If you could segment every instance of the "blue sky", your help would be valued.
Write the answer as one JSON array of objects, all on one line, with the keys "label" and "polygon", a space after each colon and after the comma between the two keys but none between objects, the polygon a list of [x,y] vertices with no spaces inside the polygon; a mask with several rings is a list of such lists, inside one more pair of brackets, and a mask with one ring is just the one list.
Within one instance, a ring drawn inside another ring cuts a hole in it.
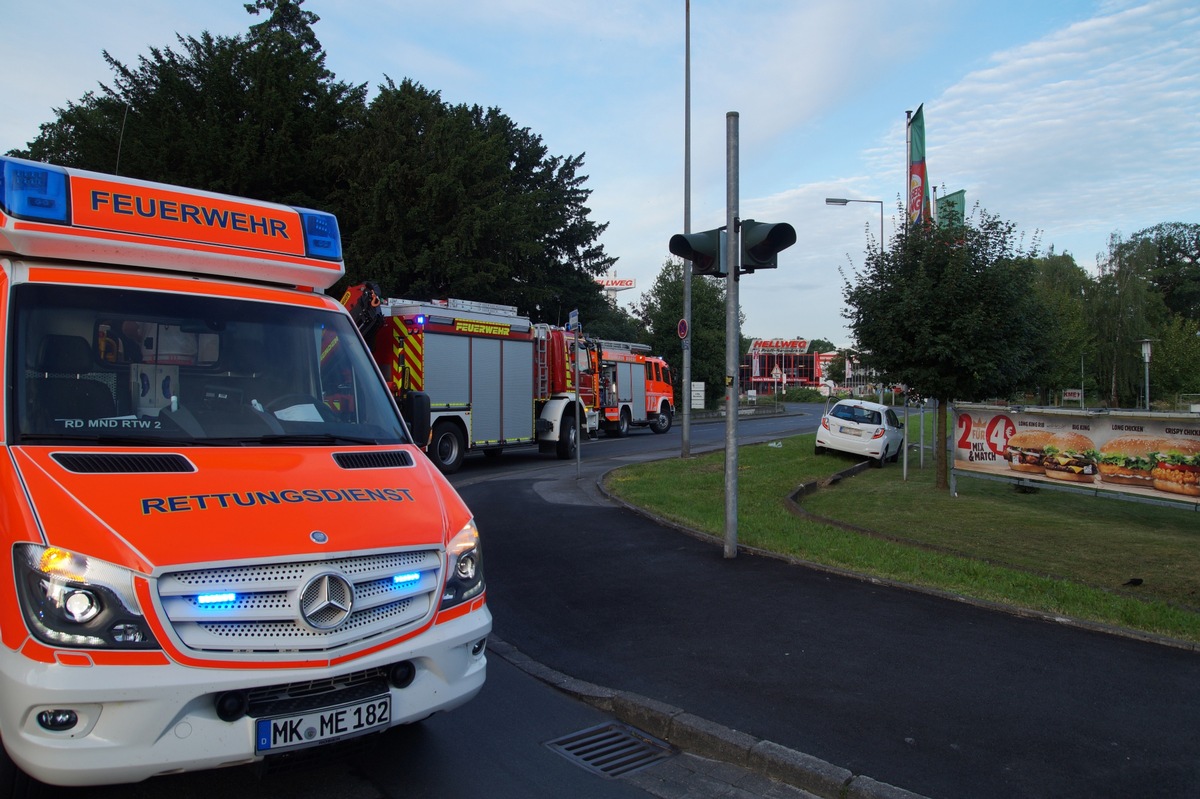
[{"label": "blue sky", "polygon": [[[941,192],[966,191],[967,202],[1015,223],[1026,241],[1069,254],[1092,271],[1113,233],[1127,235],[1160,222],[1200,222],[1200,9],[1193,0],[914,0],[691,0],[691,228],[698,231],[725,224],[726,113],[739,112],[739,216],[793,224],[799,242],[780,256],[780,268],[744,277],[739,286],[747,336],[821,338],[852,344],[843,314],[842,287],[879,235],[879,205],[864,203],[829,208],[828,196],[884,201],[884,238],[894,234],[905,177],[905,112],[924,104],[930,182]],[[322,18],[314,28],[337,78],[374,89],[385,77],[414,80],[449,102],[495,107],[541,136],[553,155],[583,155],[593,219],[610,225],[602,239],[620,277],[634,277],[638,288],[617,295],[625,306],[651,287],[667,256],[667,240],[683,229],[685,0],[307,0],[304,7]],[[129,0],[105,5],[86,0],[9,3],[0,37],[8,66],[0,80],[0,151],[24,146],[59,106],[112,79],[100,51],[131,65],[151,47],[176,47],[175,34],[240,34],[257,20],[243,11],[243,0]]]}]

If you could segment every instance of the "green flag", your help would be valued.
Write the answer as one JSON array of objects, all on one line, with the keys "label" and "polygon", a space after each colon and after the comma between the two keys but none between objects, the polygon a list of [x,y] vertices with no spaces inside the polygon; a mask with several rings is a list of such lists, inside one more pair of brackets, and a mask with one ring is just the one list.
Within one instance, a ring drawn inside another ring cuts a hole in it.
[{"label": "green flag", "polygon": [[930,195],[926,165],[925,134],[922,103],[909,122],[908,216],[910,225],[930,222]]}]

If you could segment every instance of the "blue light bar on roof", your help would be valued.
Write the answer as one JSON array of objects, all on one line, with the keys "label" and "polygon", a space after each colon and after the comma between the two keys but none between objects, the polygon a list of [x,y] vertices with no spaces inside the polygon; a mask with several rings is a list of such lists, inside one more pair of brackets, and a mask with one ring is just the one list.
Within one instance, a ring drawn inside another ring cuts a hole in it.
[{"label": "blue light bar on roof", "polygon": [[302,209],[297,209],[303,226],[307,256],[317,258],[338,261],[342,260],[342,250],[340,234],[336,217],[327,213]]},{"label": "blue light bar on roof", "polygon": [[64,223],[68,221],[67,175],[61,168],[10,158],[0,158],[3,168],[0,178],[0,201],[5,212],[19,218],[39,221]]}]

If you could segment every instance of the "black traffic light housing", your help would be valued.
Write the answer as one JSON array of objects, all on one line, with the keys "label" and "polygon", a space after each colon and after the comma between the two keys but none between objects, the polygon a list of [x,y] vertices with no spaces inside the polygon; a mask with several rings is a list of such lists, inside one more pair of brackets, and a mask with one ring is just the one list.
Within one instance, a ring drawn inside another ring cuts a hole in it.
[{"label": "black traffic light housing", "polygon": [[748,219],[741,222],[741,267],[744,272],[751,273],[758,269],[777,268],[777,253],[795,244],[797,237],[794,227],[787,223],[766,223]]},{"label": "black traffic light housing", "polygon": [[692,263],[692,274],[722,277],[728,275],[724,260],[723,228],[694,233],[673,235],[669,241],[669,252]]}]

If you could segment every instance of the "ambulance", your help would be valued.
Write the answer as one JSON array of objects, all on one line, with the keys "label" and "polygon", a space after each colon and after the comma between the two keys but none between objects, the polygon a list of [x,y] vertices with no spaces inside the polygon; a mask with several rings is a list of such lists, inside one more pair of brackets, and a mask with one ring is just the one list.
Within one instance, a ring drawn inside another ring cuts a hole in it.
[{"label": "ambulance", "polygon": [[44,783],[67,786],[137,782],[159,774],[258,763],[409,723],[462,705],[484,684],[490,627],[477,522],[453,488],[418,448],[354,322],[340,303],[324,294],[344,273],[337,219],[326,213],[0,157],[0,329],[5,377],[0,429],[0,532],[6,539],[0,575],[0,796],[19,795]]}]

